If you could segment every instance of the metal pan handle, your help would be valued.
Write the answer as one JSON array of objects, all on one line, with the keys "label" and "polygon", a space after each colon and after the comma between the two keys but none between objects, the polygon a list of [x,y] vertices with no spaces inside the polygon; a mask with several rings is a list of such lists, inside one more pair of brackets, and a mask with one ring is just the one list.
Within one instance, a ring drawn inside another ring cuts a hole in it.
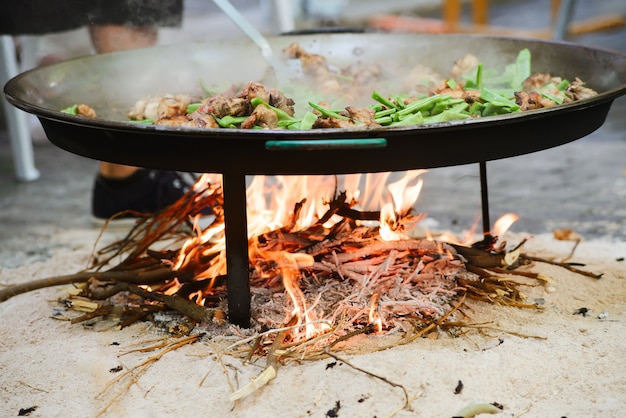
[{"label": "metal pan handle", "polygon": [[385,148],[387,145],[387,138],[351,138],[349,139],[330,139],[308,140],[270,140],[265,142],[265,148],[270,151],[309,151],[340,150],[368,149]]}]

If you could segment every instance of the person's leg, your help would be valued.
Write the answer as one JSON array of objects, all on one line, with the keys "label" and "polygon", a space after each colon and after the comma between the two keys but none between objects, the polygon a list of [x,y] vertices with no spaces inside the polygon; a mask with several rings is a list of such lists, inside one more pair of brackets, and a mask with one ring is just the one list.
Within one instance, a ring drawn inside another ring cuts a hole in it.
[{"label": "person's leg", "polygon": [[[115,25],[93,25],[89,27],[89,31],[94,48],[97,53],[104,53],[148,47],[156,45],[158,29],[154,26],[146,27],[142,27]],[[100,162],[100,175],[108,179],[119,179],[128,178],[140,168],[131,166],[115,164],[106,162]]]},{"label": "person's leg", "polygon": [[[92,193],[92,214],[98,219],[106,219],[120,212],[128,210],[144,213],[153,213],[171,204],[183,195],[188,189],[193,184],[180,173],[165,170],[145,169],[138,167],[105,162],[101,162]],[[157,26],[139,26],[99,24],[90,26],[89,30],[93,46],[97,53],[104,53],[155,46],[157,39]]]}]

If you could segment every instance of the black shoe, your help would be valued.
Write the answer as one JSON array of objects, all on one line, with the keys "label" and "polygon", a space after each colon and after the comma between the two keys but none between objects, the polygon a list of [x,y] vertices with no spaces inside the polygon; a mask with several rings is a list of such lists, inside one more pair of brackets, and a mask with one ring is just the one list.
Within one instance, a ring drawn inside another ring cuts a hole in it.
[{"label": "black shoe", "polygon": [[[180,198],[192,187],[194,183],[184,178],[183,174],[171,171],[148,169],[141,169],[128,178],[120,179],[108,179],[98,174],[95,180],[92,195],[92,213],[95,218],[105,220],[121,212],[129,210],[147,214],[155,213],[169,206]],[[124,217],[132,217],[132,214],[128,214]]]}]

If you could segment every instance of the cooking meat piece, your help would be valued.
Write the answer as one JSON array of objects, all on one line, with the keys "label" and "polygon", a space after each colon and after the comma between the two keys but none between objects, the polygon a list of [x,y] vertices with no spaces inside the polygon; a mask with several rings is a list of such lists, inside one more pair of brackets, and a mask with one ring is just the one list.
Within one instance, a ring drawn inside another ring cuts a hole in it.
[{"label": "cooking meat piece", "polygon": [[155,121],[153,125],[166,126],[186,127],[199,128],[218,128],[220,127],[216,121],[211,115],[195,112],[188,115],[180,115],[162,118]]},{"label": "cooking meat piece", "polygon": [[221,128],[213,116],[209,114],[198,112],[197,111],[190,114],[186,116],[193,122],[193,126],[201,128]]},{"label": "cooking meat piece", "polygon": [[95,110],[89,106],[85,104],[79,104],[77,107],[77,115],[80,116],[91,118],[96,118],[97,116]]},{"label": "cooking meat piece", "polygon": [[258,105],[254,110],[250,116],[241,124],[241,129],[252,129],[255,125],[265,129],[274,129],[278,127],[278,117],[274,111],[270,109],[263,105]]},{"label": "cooking meat piece", "polygon": [[356,126],[353,121],[349,120],[345,120],[336,118],[318,118],[314,123],[312,127],[314,129],[337,128],[347,128],[345,129],[355,128]]},{"label": "cooking meat piece", "polygon": [[269,104],[284,111],[293,117],[295,110],[294,112],[294,107],[295,103],[293,99],[287,97],[277,89],[273,88],[269,90],[270,96]]},{"label": "cooking meat piece", "polygon": [[457,79],[461,79],[463,75],[471,72],[475,70],[478,66],[480,62],[478,58],[471,54],[468,54],[463,57],[457,60],[454,65],[452,69],[451,74]]},{"label": "cooking meat piece", "polygon": [[292,116],[294,115],[294,109],[293,107],[295,103],[292,98],[288,98],[281,92],[274,88],[268,88],[263,84],[256,82],[250,82],[247,87],[242,90],[236,97],[249,101],[255,98],[259,98],[272,106],[279,108]]},{"label": "cooking meat piece", "polygon": [[348,106],[341,114],[350,118],[351,120],[361,122],[359,123],[364,124],[367,126],[380,126],[375,120],[375,110],[372,108],[359,108],[351,106]]},{"label": "cooking meat piece", "polygon": [[162,118],[180,115],[185,113],[188,105],[191,103],[192,99],[190,95],[179,95],[175,96],[171,95],[166,95],[162,97],[145,98],[136,102],[135,106],[130,110],[127,116],[132,120],[139,120],[150,119],[157,120]]},{"label": "cooking meat piece", "polygon": [[331,71],[330,70],[326,58],[320,55],[306,52],[298,43],[293,43],[283,50],[283,51],[288,58],[300,60],[302,69],[304,74],[316,77],[327,77]]},{"label": "cooking meat piece", "polygon": [[443,80],[436,89],[430,91],[430,93],[435,94],[439,94],[448,95],[456,99],[465,98],[465,92],[463,89],[463,84],[458,84],[457,88],[455,89],[450,88],[447,84],[447,80]]},{"label": "cooking meat piece", "polygon": [[212,97],[207,101],[205,106],[201,106],[197,111],[203,113],[209,113],[218,118],[222,118],[227,115],[234,116],[244,116],[250,114],[252,108],[248,100],[244,98],[234,97],[236,98],[227,98],[220,95]]},{"label": "cooking meat piece", "polygon": [[529,92],[521,91],[514,93],[516,99],[515,101],[518,106],[519,104],[521,111],[537,109],[542,107],[541,102],[541,94],[536,92]]},{"label": "cooking meat piece", "polygon": [[153,122],[154,125],[165,126],[188,127],[194,127],[193,121],[189,119],[184,115],[178,115],[176,116],[164,117]]},{"label": "cooking meat piece", "polygon": [[266,87],[262,84],[257,82],[250,82],[236,97],[245,99],[249,101],[255,98],[259,98],[264,101],[268,103],[270,102],[270,93]]},{"label": "cooking meat piece", "polygon": [[520,92],[514,92],[515,98],[515,102],[520,106],[520,110],[524,111],[527,110],[531,110],[556,106],[557,104],[556,102],[546,97],[540,93],[535,91],[529,92],[522,91]]},{"label": "cooking meat piece", "polygon": [[577,77],[576,77],[574,81],[569,85],[565,91],[565,96],[571,100],[571,101],[587,99],[598,95],[598,94],[595,90],[585,87],[584,86],[584,82]]},{"label": "cooking meat piece", "polygon": [[480,91],[478,90],[465,90],[463,95],[462,97],[467,103],[471,104],[479,100],[480,98]]},{"label": "cooking meat piece", "polygon": [[545,86],[551,82],[557,84],[561,82],[561,78],[554,78],[548,73],[537,73],[532,75],[522,82],[522,86],[525,91],[536,91],[541,89]]}]

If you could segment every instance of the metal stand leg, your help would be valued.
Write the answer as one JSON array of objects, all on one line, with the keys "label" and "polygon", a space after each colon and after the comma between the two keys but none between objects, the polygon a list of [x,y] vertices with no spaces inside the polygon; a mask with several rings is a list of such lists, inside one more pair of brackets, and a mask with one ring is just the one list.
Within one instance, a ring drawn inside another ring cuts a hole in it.
[{"label": "metal stand leg", "polygon": [[251,300],[249,278],[249,264],[246,205],[246,193],[245,174],[224,173],[222,179],[224,200],[225,238],[227,265],[227,280],[226,278],[228,297],[229,321],[234,324],[246,328],[250,327],[251,305]]},{"label": "metal stand leg", "polygon": [[489,209],[488,193],[487,174],[486,161],[479,162],[480,172],[481,196],[482,217],[483,229],[484,236],[490,235],[491,227]]}]

